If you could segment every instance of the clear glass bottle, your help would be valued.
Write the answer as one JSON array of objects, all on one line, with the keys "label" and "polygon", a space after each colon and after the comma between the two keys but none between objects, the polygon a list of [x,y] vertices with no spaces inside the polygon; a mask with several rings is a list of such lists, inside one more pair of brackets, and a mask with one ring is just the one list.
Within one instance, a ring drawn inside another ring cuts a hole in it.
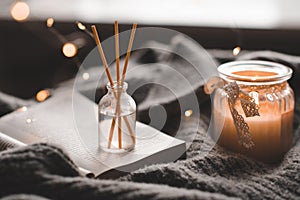
[{"label": "clear glass bottle", "polygon": [[115,153],[120,153],[128,151],[134,149],[136,140],[135,141],[136,113],[136,106],[135,102],[131,96],[127,94],[126,90],[127,90],[128,85],[125,81],[122,85],[115,82],[113,87],[109,82],[106,87],[107,87],[108,93],[102,97],[99,103],[98,109],[99,117],[99,144],[100,148],[108,152]]},{"label": "clear glass bottle", "polygon": [[[221,130],[221,134],[212,136],[217,140],[220,145],[237,152],[242,153],[259,160],[270,163],[279,161],[289,149],[292,143],[293,137],[294,94],[287,81],[292,76],[292,70],[285,66],[277,63],[262,61],[236,61],[221,65],[218,69],[220,77],[225,80],[225,84],[236,81],[241,91],[253,98],[258,108],[259,116],[246,117],[240,101],[236,101],[235,108],[249,126],[249,131],[253,145],[251,148],[247,148],[240,144],[239,145],[237,132],[229,106],[228,101],[228,95],[223,88],[217,89],[214,95],[212,116],[214,129]],[[240,91],[239,98],[241,93]]]}]

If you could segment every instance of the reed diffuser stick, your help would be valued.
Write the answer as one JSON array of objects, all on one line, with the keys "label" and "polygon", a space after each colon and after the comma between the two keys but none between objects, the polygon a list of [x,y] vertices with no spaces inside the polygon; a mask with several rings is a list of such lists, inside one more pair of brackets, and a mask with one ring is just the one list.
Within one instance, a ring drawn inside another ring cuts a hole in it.
[{"label": "reed diffuser stick", "polygon": [[118,25],[118,21],[115,21],[114,25],[115,35],[115,47],[116,65],[116,75],[118,87],[118,91],[117,102],[116,112],[118,116],[118,146],[120,150],[122,147],[122,127],[121,114],[120,110],[121,111],[120,103],[121,93],[122,91],[119,90],[120,74],[120,68],[119,51],[119,36]]},{"label": "reed diffuser stick", "polygon": [[[121,92],[123,91],[119,91],[118,93],[117,102],[117,106],[116,110],[117,108],[116,112],[118,116],[118,146],[120,150],[122,147],[122,132],[121,117],[121,109],[120,102]],[[130,128],[130,125],[129,126]]]},{"label": "reed diffuser stick", "polygon": [[[127,52],[123,69],[121,83],[121,85],[122,87],[125,79],[126,71],[127,73],[128,64],[130,56],[133,43],[137,26],[137,23],[134,23],[132,29],[130,39],[128,46]],[[124,118],[125,123],[127,126],[133,143],[134,145],[136,141],[134,133],[131,127],[130,126],[130,122],[129,124],[128,118]],[[117,104],[121,104],[120,103],[118,98]],[[118,109],[118,106],[117,107]]]},{"label": "reed diffuser stick", "polygon": [[115,35],[115,47],[116,63],[116,72],[117,82],[119,85],[120,77],[120,66],[119,51],[119,36],[118,25],[118,21],[115,21],[114,25]]},{"label": "reed diffuser stick", "polygon": [[104,65],[107,76],[112,87],[114,86],[114,83],[108,67],[108,66],[104,53],[101,43],[100,39],[99,38],[97,30],[95,25],[93,25],[91,26],[95,41],[97,45],[100,55],[102,61]]},{"label": "reed diffuser stick", "polygon": [[[122,75],[122,80],[120,81],[120,85],[123,86],[124,81],[127,70],[128,64],[133,43],[137,25],[138,24],[134,23],[133,26],[131,33],[130,39],[128,47],[126,56],[123,70]],[[127,117],[126,116],[123,118],[126,125],[130,134],[133,144],[137,143],[136,142],[135,136],[131,126],[130,125],[130,124]],[[120,113],[121,112],[120,101],[120,96],[118,96],[117,99],[116,113]],[[118,131],[119,144],[119,148],[122,148],[122,132],[120,131]],[[112,140],[109,140],[109,143],[108,145],[110,148]],[[118,124],[122,124],[120,123],[118,122]],[[108,138],[112,138],[112,135],[111,137]],[[109,131],[112,132],[112,131],[113,130]],[[111,129],[113,128],[112,126]],[[115,25],[116,26],[116,22]],[[115,28],[116,31],[116,27]],[[117,46],[116,47],[117,49]],[[121,122],[121,119],[120,120]]]},{"label": "reed diffuser stick", "polygon": [[[97,45],[100,55],[100,57],[104,65],[107,76],[112,87],[114,87],[114,83],[108,67],[108,66],[104,53],[101,43],[101,42],[98,35],[97,29],[95,25],[93,25],[91,26],[95,41]],[[109,137],[108,148],[110,148],[112,139],[115,126],[116,120],[117,119],[113,118],[110,130]],[[114,96],[116,97],[116,95],[114,92]]]},{"label": "reed diffuser stick", "polygon": [[134,39],[137,26],[137,23],[134,23],[133,25],[131,34],[129,43],[126,56],[123,70],[122,75],[122,76],[121,82],[122,86],[125,79],[126,71],[127,73],[128,64],[130,56],[133,43]]}]

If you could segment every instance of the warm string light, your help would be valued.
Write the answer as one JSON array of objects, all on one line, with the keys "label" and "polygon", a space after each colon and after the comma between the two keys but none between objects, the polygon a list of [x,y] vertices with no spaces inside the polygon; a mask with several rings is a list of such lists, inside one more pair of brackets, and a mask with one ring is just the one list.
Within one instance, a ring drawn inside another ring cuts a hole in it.
[{"label": "warm string light", "polygon": [[79,22],[77,22],[77,27],[82,31],[83,31],[88,35],[93,38],[93,34],[89,31],[83,23]]},{"label": "warm string light", "polygon": [[232,52],[234,56],[237,56],[241,51],[241,47],[238,46],[234,48]]},{"label": "warm string light", "polygon": [[46,21],[46,25],[49,29],[62,43],[66,43],[67,41],[67,39],[58,31],[54,28],[54,24],[55,20],[52,18],[48,18]]},{"label": "warm string light", "polygon": [[82,78],[85,80],[88,80],[90,76],[89,73],[86,72],[82,74]]},{"label": "warm string light", "polygon": [[64,44],[62,48],[62,51],[65,56],[69,58],[74,57],[77,53],[78,50],[76,45],[70,42],[68,42]]},{"label": "warm string light", "polygon": [[185,114],[186,117],[191,117],[193,113],[194,112],[190,109],[191,110],[186,110],[184,114]]},{"label": "warm string light", "polygon": [[[61,42],[63,44],[61,50],[64,56],[68,58],[73,58],[74,61],[79,68],[81,65],[80,61],[79,60],[76,56],[78,52],[78,48],[79,49],[85,45],[85,42],[83,38],[78,38],[72,41],[68,41],[65,36],[60,33],[59,31],[54,28],[54,22],[55,22],[54,18],[51,17],[46,20],[46,25],[49,29]],[[79,30],[83,31],[91,37],[93,38],[93,34],[88,30],[84,24],[80,22],[76,22],[78,29],[81,29]],[[87,73],[83,73],[82,77],[84,80],[88,80],[89,78],[89,74]]]},{"label": "warm string light", "polygon": [[36,99],[38,102],[42,102],[46,100],[46,99],[50,97],[51,94],[50,93],[48,90],[43,90],[39,91],[36,95]]},{"label": "warm string light", "polygon": [[77,22],[77,25],[80,30],[85,30],[86,28],[87,27],[80,22]]},{"label": "warm string light", "polygon": [[13,19],[20,22],[27,20],[30,14],[30,9],[27,3],[22,1],[17,1],[16,4],[15,2],[11,8],[10,13]]},{"label": "warm string light", "polygon": [[78,46],[74,43],[69,41],[60,33],[53,27],[54,23],[55,22],[53,18],[48,18],[46,21],[46,25],[55,36],[63,43],[61,51],[65,57],[70,58],[74,57],[77,53],[78,49]]},{"label": "warm string light", "polygon": [[52,18],[48,18],[46,22],[47,27],[50,28],[52,27],[54,23],[54,19]]},{"label": "warm string light", "polygon": [[25,106],[23,106],[17,109],[19,110],[16,111],[21,112],[25,112],[29,109]]}]

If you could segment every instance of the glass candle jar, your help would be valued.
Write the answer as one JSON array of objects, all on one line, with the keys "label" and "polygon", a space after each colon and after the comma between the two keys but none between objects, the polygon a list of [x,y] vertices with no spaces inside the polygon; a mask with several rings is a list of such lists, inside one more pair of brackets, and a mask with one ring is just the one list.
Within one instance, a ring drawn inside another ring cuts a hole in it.
[{"label": "glass candle jar", "polygon": [[99,108],[99,144],[100,148],[106,151],[113,153],[120,153],[132,150],[135,146],[136,109],[136,105],[135,102],[131,96],[127,94],[126,90],[127,90],[128,85],[125,81],[123,84],[115,82],[113,86],[108,82],[107,87],[108,93],[102,97],[99,103],[98,110]]},{"label": "glass candle jar", "polygon": [[[241,115],[248,126],[249,130],[249,134],[253,144],[252,147],[247,148],[240,144],[236,127],[228,101],[228,94],[224,89],[220,88],[216,90],[213,103],[213,110],[212,115],[214,130],[220,129],[221,133],[218,139],[218,144],[234,151],[242,153],[259,160],[270,163],[279,161],[289,149],[292,143],[293,137],[294,94],[287,81],[291,77],[292,73],[291,69],[283,65],[271,62],[261,61],[236,61],[221,65],[218,69],[220,77],[225,81],[225,84],[236,82],[240,91],[237,100],[234,104],[236,111]],[[248,93],[257,106],[259,115],[255,116],[247,117],[238,98]]]}]

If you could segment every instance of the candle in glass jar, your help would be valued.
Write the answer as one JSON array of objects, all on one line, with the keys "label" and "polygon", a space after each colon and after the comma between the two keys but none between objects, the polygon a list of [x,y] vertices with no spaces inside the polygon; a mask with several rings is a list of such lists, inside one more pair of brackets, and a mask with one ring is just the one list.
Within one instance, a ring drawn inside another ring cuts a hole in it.
[{"label": "candle in glass jar", "polygon": [[[244,118],[249,127],[250,131],[251,138],[254,144],[251,148],[248,149],[242,146],[238,142],[238,137],[234,123],[230,112],[228,107],[224,113],[224,109],[220,109],[220,111],[217,107],[214,111],[214,115],[216,116],[216,122],[221,121],[222,120],[217,118],[224,118],[224,124],[218,143],[223,146],[234,151],[238,152],[243,153],[259,160],[270,162],[275,162],[281,159],[283,155],[289,148],[292,142],[293,116],[293,111],[292,109],[287,112],[281,114],[279,113],[274,115],[273,113],[268,113],[268,111],[260,111],[260,116],[251,117],[247,118],[243,115]],[[241,109],[239,109],[239,113],[242,113]],[[223,105],[226,106],[227,104]]]},{"label": "candle in glass jar", "polygon": [[[249,156],[262,161],[269,162],[278,162],[289,149],[292,143],[293,135],[293,124],[294,102],[293,92],[286,81],[289,76],[286,75],[286,79],[278,79],[284,74],[288,73],[290,69],[282,65],[276,64],[275,72],[270,71],[269,66],[275,64],[269,62],[261,62],[264,64],[258,65],[261,61],[246,61],[244,62],[234,62],[227,64],[219,69],[220,75],[226,76],[224,81],[236,81],[241,89],[254,99],[259,108],[259,116],[250,117],[246,117],[243,111],[240,101],[236,101],[235,108],[238,112],[242,116],[249,127],[250,136],[254,145],[250,148],[246,148],[239,144],[237,131],[228,104],[228,99],[223,89],[218,89],[215,94],[213,109],[213,121],[216,131],[218,126],[222,126],[220,135],[218,139],[218,144],[232,150]],[[224,70],[226,70],[226,74],[223,74]],[[224,125],[219,123],[224,121]]]}]

